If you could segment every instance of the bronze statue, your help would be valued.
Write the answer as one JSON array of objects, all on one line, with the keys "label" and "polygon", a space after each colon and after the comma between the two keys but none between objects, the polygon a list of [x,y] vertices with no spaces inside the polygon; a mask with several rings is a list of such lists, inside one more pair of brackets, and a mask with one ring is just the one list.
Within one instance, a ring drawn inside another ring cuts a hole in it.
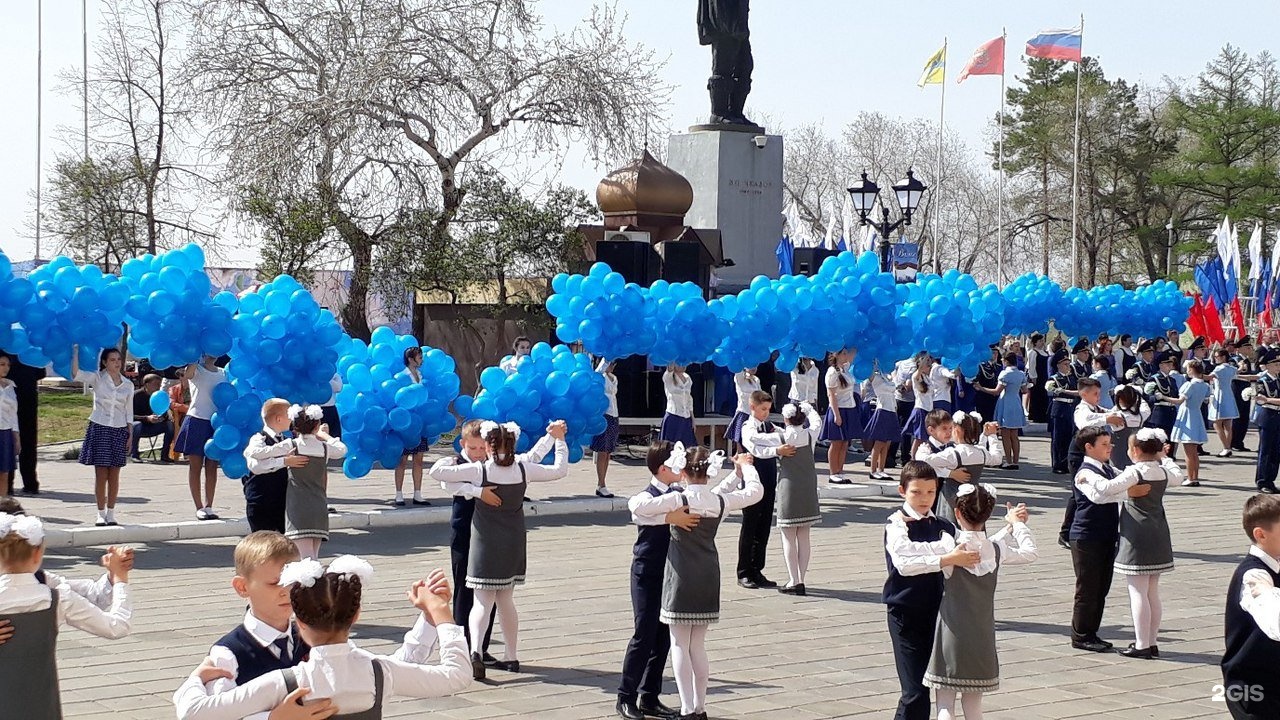
[{"label": "bronze statue", "polygon": [[753,65],[748,26],[749,0],[698,0],[697,24],[700,44],[712,46],[712,74],[708,83],[711,102],[710,125],[756,126],[743,113],[747,96],[750,92]]}]

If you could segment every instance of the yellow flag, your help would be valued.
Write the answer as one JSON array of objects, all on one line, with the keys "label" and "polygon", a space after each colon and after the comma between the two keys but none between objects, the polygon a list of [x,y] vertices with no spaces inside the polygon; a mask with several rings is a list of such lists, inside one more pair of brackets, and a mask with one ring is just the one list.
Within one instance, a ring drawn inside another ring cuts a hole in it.
[{"label": "yellow flag", "polygon": [[944,42],[944,46],[934,53],[927,62],[918,83],[918,87],[923,87],[929,84],[940,84],[944,82],[946,58],[946,46]]}]

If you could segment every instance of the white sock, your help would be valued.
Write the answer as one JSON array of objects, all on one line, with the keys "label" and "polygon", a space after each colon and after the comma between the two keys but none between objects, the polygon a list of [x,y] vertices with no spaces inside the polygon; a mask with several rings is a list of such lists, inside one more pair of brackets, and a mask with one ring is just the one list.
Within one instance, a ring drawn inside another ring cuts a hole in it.
[{"label": "white sock", "polygon": [[398,502],[402,502],[403,500],[403,493],[400,491],[396,491],[395,496],[395,501]]},{"label": "white sock", "polygon": [[114,512],[114,508],[107,508],[105,511],[105,518],[107,522],[115,522]]},{"label": "white sock", "polygon": [[423,498],[422,497],[420,491],[414,491],[413,496],[413,500],[416,502],[421,502]]}]

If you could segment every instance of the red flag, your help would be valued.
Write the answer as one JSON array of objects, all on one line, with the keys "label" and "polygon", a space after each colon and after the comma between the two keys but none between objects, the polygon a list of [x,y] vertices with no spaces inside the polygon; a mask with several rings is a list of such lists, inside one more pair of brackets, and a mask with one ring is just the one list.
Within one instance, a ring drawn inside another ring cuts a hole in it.
[{"label": "red flag", "polygon": [[1205,305],[1203,316],[1205,324],[1205,332],[1204,336],[1211,342],[1223,342],[1225,339],[1225,334],[1221,322],[1220,314],[1212,297],[1210,297]]},{"label": "red flag", "polygon": [[1004,71],[1005,37],[1001,36],[985,43],[975,50],[969,61],[961,71],[957,79],[957,83],[962,82],[971,75],[1002,75]]},{"label": "red flag", "polygon": [[1238,296],[1232,301],[1230,310],[1232,322],[1236,328],[1232,336],[1236,338],[1244,336],[1245,322],[1239,298]]},{"label": "red flag", "polygon": [[1189,312],[1186,324],[1191,332],[1195,336],[1204,336],[1206,332],[1204,317],[1205,313],[1205,309],[1201,299],[1201,295],[1197,293],[1193,297],[1193,305]]},{"label": "red flag", "polygon": [[1262,327],[1268,328],[1272,328],[1271,311],[1271,298],[1270,293],[1267,293],[1264,302],[1263,310],[1257,316]]}]

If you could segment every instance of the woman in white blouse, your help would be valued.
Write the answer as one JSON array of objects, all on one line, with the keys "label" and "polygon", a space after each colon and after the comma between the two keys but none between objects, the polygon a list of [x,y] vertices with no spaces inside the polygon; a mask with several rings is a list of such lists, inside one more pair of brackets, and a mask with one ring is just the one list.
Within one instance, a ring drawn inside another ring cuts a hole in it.
[{"label": "woman in white blouse", "polygon": [[791,387],[788,393],[789,400],[794,404],[798,405],[805,403],[816,406],[818,399],[818,387],[821,374],[813,358],[801,357],[795,369],[791,371]]},{"label": "woman in white blouse", "polygon": [[[211,420],[217,409],[214,399],[214,388],[227,381],[224,369],[216,365],[217,357],[204,355],[199,363],[192,363],[185,368],[183,375],[189,382],[191,397],[188,412],[175,439],[175,449],[188,457],[188,484],[197,520],[215,520],[219,517],[213,510],[219,462],[205,455],[205,445],[213,437],[214,431]],[[204,478],[203,493],[201,483],[202,470]]]},{"label": "woman in white blouse", "polygon": [[16,386],[8,377],[11,366],[11,358],[0,352],[0,497],[12,494],[12,475],[16,469],[18,452],[20,445],[18,430]]},{"label": "woman in white blouse", "polygon": [[692,391],[693,381],[684,366],[674,363],[670,363],[663,375],[663,383],[666,400],[666,408],[660,429],[659,439],[671,443],[680,442],[690,447],[698,445],[693,422],[693,404]]},{"label": "woman in white blouse", "polygon": [[79,456],[79,464],[95,467],[96,526],[117,525],[114,510],[118,494],[120,469],[125,465],[131,438],[131,431],[134,418],[132,398],[135,389],[131,381],[122,375],[123,357],[117,348],[107,348],[100,353],[97,373],[82,371],[79,364],[79,346],[73,346],[71,364],[72,378],[93,389],[93,406]]}]

